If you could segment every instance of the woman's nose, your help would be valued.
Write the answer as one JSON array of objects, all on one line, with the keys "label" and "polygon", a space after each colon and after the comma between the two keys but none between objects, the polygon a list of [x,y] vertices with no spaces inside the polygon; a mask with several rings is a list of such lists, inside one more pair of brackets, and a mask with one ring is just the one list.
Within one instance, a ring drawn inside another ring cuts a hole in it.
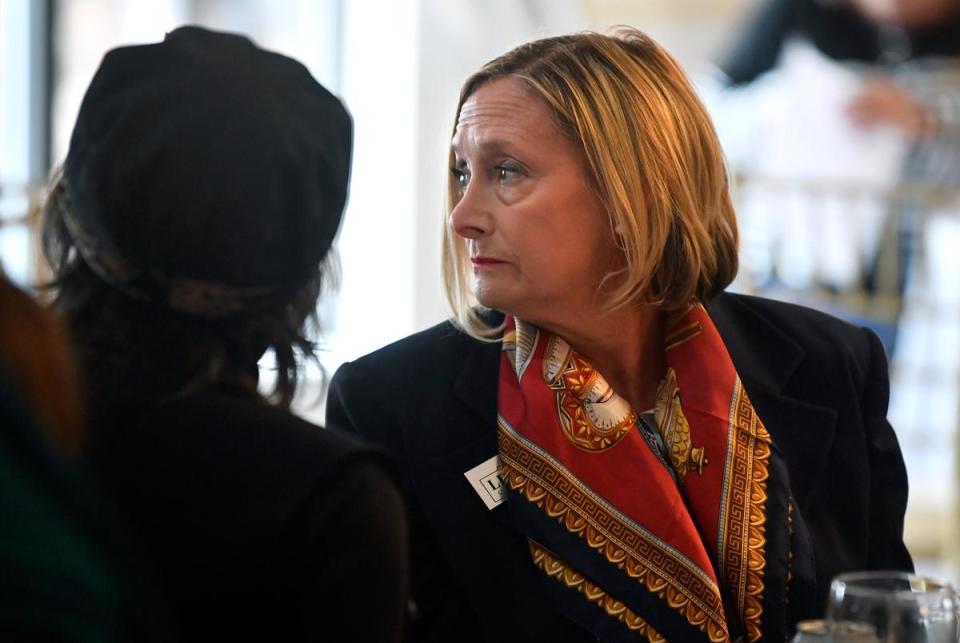
[{"label": "woman's nose", "polygon": [[488,210],[482,206],[482,200],[477,190],[471,184],[466,190],[461,198],[450,213],[450,225],[457,234],[467,239],[477,239],[490,233],[492,229],[492,219]]}]

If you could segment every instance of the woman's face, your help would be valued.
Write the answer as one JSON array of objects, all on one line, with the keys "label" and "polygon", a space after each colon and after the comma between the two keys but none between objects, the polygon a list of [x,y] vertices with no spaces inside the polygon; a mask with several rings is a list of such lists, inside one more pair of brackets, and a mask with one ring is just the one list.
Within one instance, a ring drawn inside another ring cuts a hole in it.
[{"label": "woman's face", "polygon": [[589,316],[604,302],[599,295],[600,280],[620,263],[621,252],[616,245],[606,212],[590,186],[578,148],[560,133],[549,110],[517,80],[503,77],[483,84],[463,104],[451,145],[454,161],[453,174],[460,187],[461,198],[450,214],[450,225],[466,242],[476,278],[476,296],[481,304],[547,327],[565,326],[571,317]]}]

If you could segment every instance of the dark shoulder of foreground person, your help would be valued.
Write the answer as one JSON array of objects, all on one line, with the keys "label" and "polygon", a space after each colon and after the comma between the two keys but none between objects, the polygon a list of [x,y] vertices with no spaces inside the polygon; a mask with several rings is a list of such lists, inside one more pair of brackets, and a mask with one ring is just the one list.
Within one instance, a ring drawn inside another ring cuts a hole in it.
[{"label": "dark shoulder of foreground person", "polygon": [[[99,467],[122,508],[155,555],[184,623],[184,630],[200,636],[235,631],[240,634],[272,633],[273,640],[315,640],[317,636],[336,635],[333,639],[379,643],[396,640],[401,626],[406,586],[406,522],[404,505],[386,455],[358,440],[321,428],[282,410],[253,399],[210,391],[156,405],[141,414],[134,431],[125,421],[98,436],[95,447]],[[376,619],[365,611],[376,608]]]}]

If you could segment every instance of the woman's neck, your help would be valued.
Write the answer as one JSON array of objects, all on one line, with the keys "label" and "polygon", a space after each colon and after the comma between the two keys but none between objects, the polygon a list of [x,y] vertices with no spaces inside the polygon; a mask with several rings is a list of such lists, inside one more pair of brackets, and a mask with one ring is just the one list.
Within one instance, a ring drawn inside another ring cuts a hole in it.
[{"label": "woman's neck", "polygon": [[596,316],[579,317],[573,323],[544,326],[549,330],[562,337],[600,372],[618,394],[627,399],[636,410],[644,411],[653,407],[655,403],[657,388],[666,370],[664,343],[664,313],[653,307],[643,306],[639,307],[626,307]]}]

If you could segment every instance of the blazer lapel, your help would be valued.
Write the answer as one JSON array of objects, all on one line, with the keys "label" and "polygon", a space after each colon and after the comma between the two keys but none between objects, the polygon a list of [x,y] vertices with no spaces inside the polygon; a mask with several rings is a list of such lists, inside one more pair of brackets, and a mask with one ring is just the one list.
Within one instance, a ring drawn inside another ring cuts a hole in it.
[{"label": "blazer lapel", "polygon": [[420,426],[408,426],[404,433],[405,449],[417,452],[413,484],[446,557],[484,624],[499,631],[496,638],[507,641],[533,640],[580,641],[582,636],[556,610],[548,595],[540,589],[541,575],[531,561],[526,539],[514,526],[504,504],[488,510],[464,475],[466,471],[496,455],[497,384],[500,359],[500,345],[484,343],[463,337],[456,339],[465,343],[448,354],[447,384],[453,394],[432,400],[429,410],[422,415],[422,421],[439,428],[427,431]]},{"label": "blazer lapel", "polygon": [[801,511],[805,513],[823,475],[834,436],[837,414],[833,409],[804,402],[789,396],[789,383],[806,358],[804,349],[748,306],[743,299],[725,294],[704,304],[718,329],[751,401],[787,462],[792,490]]},{"label": "blazer lapel", "polygon": [[[464,408],[472,421],[471,428],[475,435],[465,446],[466,457],[475,460],[474,464],[478,464],[497,454],[496,430],[497,414],[497,386],[501,353],[500,344],[481,344],[476,341],[453,385],[454,396]],[[491,517],[502,525],[514,532],[515,528],[503,506],[491,510]],[[464,457],[450,458],[451,465],[458,460],[465,462]]]},{"label": "blazer lapel", "polygon": [[[465,472],[497,455],[496,434],[497,400],[497,376],[499,364],[500,344],[487,344],[460,335],[449,339],[457,346],[441,359],[443,383],[453,394],[430,399],[420,411],[420,423],[404,426],[405,451],[419,455],[412,460],[418,471],[415,481],[422,496],[444,503],[459,504],[463,506],[438,508],[448,514],[455,509],[465,516],[474,515],[477,508],[501,523],[508,524],[501,506],[488,511],[465,476]],[[424,430],[422,423],[443,428],[439,430]]]},{"label": "blazer lapel", "polygon": [[499,369],[501,348],[500,344],[474,342],[453,384],[454,395],[474,416],[486,433],[495,434],[497,414],[497,384]]}]

